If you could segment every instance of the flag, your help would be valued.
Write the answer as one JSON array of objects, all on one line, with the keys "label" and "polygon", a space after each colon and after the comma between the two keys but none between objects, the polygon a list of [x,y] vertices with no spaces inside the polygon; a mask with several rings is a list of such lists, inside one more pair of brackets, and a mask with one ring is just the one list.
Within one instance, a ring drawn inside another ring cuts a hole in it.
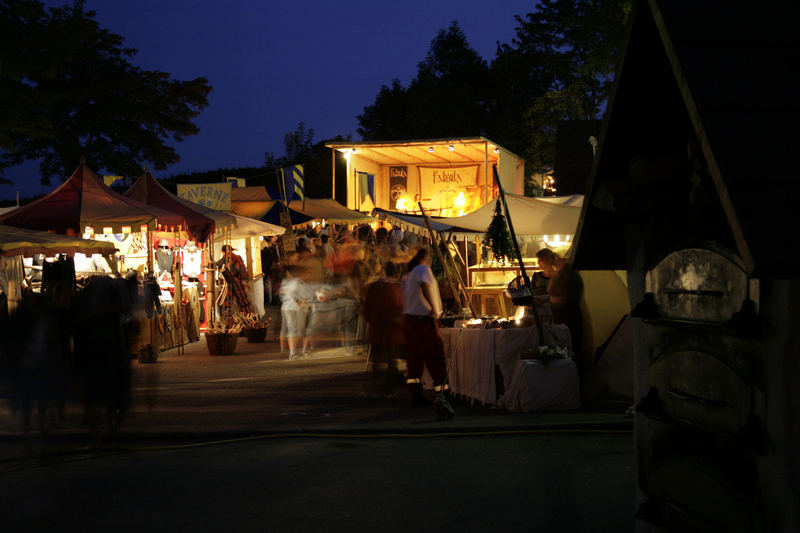
[{"label": "flag", "polygon": [[123,176],[113,175],[104,175],[103,178],[104,183],[107,187],[111,187],[112,184],[119,180],[123,180]]},{"label": "flag", "polygon": [[304,170],[302,165],[296,165],[289,167],[282,168],[284,183],[284,188],[287,204],[296,198],[302,201],[304,198]]}]

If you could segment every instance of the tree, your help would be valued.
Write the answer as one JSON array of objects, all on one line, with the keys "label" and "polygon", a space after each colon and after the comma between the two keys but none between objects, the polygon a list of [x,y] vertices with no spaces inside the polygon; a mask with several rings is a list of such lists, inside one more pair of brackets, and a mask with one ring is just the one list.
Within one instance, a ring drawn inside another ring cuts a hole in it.
[{"label": "tree", "polygon": [[517,82],[523,87],[531,88],[531,74],[539,78],[540,87],[530,92],[528,101],[517,102],[516,109],[530,132],[525,139],[527,146],[519,152],[535,169],[553,163],[555,128],[559,120],[598,119],[604,111],[613,78],[617,55],[622,42],[630,10],[630,0],[541,0],[536,11],[516,19],[519,25],[511,44],[500,46],[492,68],[500,68],[510,63],[520,70],[520,78]]},{"label": "tree", "polygon": [[364,108],[364,112],[358,116],[359,125],[358,132],[363,139],[378,140],[476,136],[483,133],[487,120],[488,83],[489,69],[485,61],[469,44],[457,22],[452,22],[448,29],[439,31],[433,40],[426,56],[418,65],[417,73],[407,89],[403,88],[398,80],[393,80],[391,87],[382,86],[373,104]]},{"label": "tree", "polygon": [[493,260],[500,262],[504,262],[514,257],[514,247],[511,235],[509,231],[500,198],[496,199],[494,214],[490,223],[482,240],[482,244],[491,249]]},{"label": "tree", "polygon": [[94,170],[107,169],[116,174],[135,176],[141,173],[143,161],[158,170],[180,161],[179,155],[168,141],[179,141],[200,131],[192,120],[208,105],[208,95],[211,89],[206,78],[183,81],[172,79],[168,73],[136,67],[129,61],[138,53],[135,49],[123,47],[124,38],[100,27],[94,19],[95,11],[85,11],[83,0],[64,7],[46,8],[40,0],[0,0],[0,154],[0,176],[4,169],[28,160],[40,160],[41,182],[47,185],[54,176],[66,179],[82,157]]},{"label": "tree", "polygon": [[414,138],[414,127],[412,117],[412,102],[407,90],[403,87],[398,79],[393,79],[390,86],[383,85],[379,91],[373,104],[365,107],[362,114],[358,116],[359,126],[356,130],[362,139],[381,141]]}]

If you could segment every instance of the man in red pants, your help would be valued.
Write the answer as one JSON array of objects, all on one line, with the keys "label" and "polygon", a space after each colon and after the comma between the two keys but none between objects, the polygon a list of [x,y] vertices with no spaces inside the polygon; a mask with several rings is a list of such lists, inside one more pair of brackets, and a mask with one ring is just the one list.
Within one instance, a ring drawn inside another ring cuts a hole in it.
[{"label": "man in red pants", "polygon": [[447,384],[447,370],[443,342],[438,333],[437,319],[441,313],[442,307],[437,283],[430,268],[430,256],[425,248],[420,248],[408,265],[407,270],[402,279],[404,303],[404,331],[407,348],[407,381],[414,406],[431,405],[423,395],[421,377],[426,366],[433,380],[434,389],[437,393],[436,402],[437,417],[441,419],[453,418],[454,412],[447,399],[449,388]]}]

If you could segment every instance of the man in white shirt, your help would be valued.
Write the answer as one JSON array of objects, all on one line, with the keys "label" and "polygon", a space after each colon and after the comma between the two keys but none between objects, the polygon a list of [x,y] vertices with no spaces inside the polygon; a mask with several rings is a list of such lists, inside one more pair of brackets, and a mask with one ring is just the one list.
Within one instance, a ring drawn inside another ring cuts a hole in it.
[{"label": "man in white shirt", "polygon": [[453,418],[454,412],[446,397],[449,391],[447,383],[447,370],[443,342],[438,333],[437,318],[442,314],[442,305],[436,280],[430,268],[430,256],[425,248],[420,248],[408,265],[407,272],[402,279],[404,306],[404,331],[407,347],[407,382],[411,396],[413,406],[431,405],[429,401],[423,396],[421,378],[426,366],[432,378],[437,396],[436,400],[437,416],[441,419]]}]

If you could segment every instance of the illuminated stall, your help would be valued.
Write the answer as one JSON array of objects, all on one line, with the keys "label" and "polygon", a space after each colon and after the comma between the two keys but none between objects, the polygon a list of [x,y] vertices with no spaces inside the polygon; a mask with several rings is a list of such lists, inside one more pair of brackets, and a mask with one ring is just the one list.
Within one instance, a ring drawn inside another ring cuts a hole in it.
[{"label": "illuminated stall", "polygon": [[[452,239],[454,255],[461,258],[463,284],[470,289],[470,294],[479,300],[477,307],[485,314],[487,302],[496,303],[500,315],[508,315],[511,307],[504,294],[507,284],[520,274],[519,265],[514,262],[498,263],[482,251],[481,242],[494,214],[497,199],[465,215],[454,217],[430,217],[431,228],[448,239]],[[532,198],[506,192],[506,200],[526,269],[538,269],[535,253],[546,246],[563,255],[568,251],[580,217],[582,196],[542,198]],[[375,208],[373,216],[399,226],[404,230],[426,235],[428,231],[422,216]]]},{"label": "illuminated stall", "polygon": [[[47,232],[0,225],[0,293],[5,294],[5,312],[13,313],[21,300],[23,292],[23,283],[26,276],[22,258],[31,258],[37,255],[44,256],[48,262],[57,255],[64,255],[71,257],[78,253],[89,255],[98,254],[110,257],[117,251],[111,243],[66,236]],[[37,284],[33,283],[32,289],[37,292]]]},{"label": "illuminated stall", "polygon": [[[170,232],[180,232],[186,225],[185,217],[126,197],[110,189],[82,162],[68,180],[48,195],[0,216],[0,223],[22,228],[49,231],[68,236],[82,236],[111,242],[117,250],[125,249],[129,255],[143,254],[143,262],[138,270],[142,272],[153,272],[153,263],[146,251],[152,248],[153,233],[157,230]],[[75,270],[78,277],[110,272],[119,273],[120,267],[124,270],[130,268],[125,262],[124,254],[117,254],[117,258],[100,264],[91,257],[79,258],[83,254],[75,253]],[[144,341],[154,351],[160,349],[150,327],[150,338]]]},{"label": "illuminated stall", "polygon": [[152,258],[147,258],[147,252],[129,257],[126,266],[136,268],[134,261],[152,260],[163,303],[173,307],[178,325],[171,337],[176,337],[175,341],[166,342],[168,346],[199,340],[201,325],[205,320],[204,306],[205,296],[204,285],[206,281],[203,265],[204,246],[212,237],[216,229],[216,221],[200,212],[195,206],[185,203],[158,183],[148,170],[124,194],[128,198],[178,214],[184,218],[185,226],[179,231],[156,233],[154,241],[155,249],[151,249]]},{"label": "illuminated stall", "polygon": [[[524,160],[490,140],[482,137],[469,138],[403,141],[330,143],[325,145],[347,159],[347,207],[359,211],[370,211],[374,208],[411,213],[419,213],[418,201],[429,214],[437,216],[456,216],[474,211],[497,196],[491,169],[496,164],[508,192],[523,194],[524,184]],[[336,177],[333,173],[333,191]]]}]

